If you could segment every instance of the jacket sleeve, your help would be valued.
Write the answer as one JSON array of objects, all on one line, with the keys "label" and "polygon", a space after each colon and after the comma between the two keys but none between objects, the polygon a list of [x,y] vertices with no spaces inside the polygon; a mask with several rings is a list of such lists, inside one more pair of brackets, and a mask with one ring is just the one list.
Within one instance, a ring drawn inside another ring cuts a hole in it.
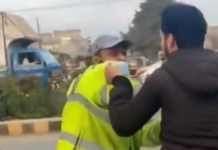
[{"label": "jacket sleeve", "polygon": [[149,121],[148,123],[144,125],[141,131],[141,146],[144,147],[156,147],[161,145],[161,142],[159,136],[160,138],[160,121]]},{"label": "jacket sleeve", "polygon": [[132,135],[134,134],[143,127],[159,109],[161,107],[160,100],[160,88],[161,90],[159,83],[159,73],[157,69],[150,77],[147,78],[147,79],[140,90],[137,95],[133,97],[133,88],[130,82],[127,77],[121,76],[117,76],[113,79],[112,83],[114,87],[110,92],[110,94],[109,113],[112,125],[113,128],[118,135],[127,137]]}]

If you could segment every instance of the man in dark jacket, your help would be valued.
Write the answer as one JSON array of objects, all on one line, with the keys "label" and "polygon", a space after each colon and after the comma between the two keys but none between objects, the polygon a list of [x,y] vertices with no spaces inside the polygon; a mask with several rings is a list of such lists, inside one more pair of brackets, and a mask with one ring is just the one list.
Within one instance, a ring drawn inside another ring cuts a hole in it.
[{"label": "man in dark jacket", "polygon": [[196,7],[178,3],[167,7],[163,11],[161,15],[162,20],[161,25],[161,45],[167,57],[167,59],[163,66],[148,77],[143,86],[137,95],[133,98],[133,90],[128,79],[124,77],[118,68],[110,65],[107,68],[105,72],[108,83],[112,83],[114,86],[110,93],[110,97],[109,112],[112,125],[117,134],[121,136],[128,136],[132,135],[137,131],[161,108],[162,112],[161,134],[160,137],[162,141],[162,150],[218,150],[218,57],[213,51],[205,50],[203,46],[207,29],[207,24],[202,13]]}]

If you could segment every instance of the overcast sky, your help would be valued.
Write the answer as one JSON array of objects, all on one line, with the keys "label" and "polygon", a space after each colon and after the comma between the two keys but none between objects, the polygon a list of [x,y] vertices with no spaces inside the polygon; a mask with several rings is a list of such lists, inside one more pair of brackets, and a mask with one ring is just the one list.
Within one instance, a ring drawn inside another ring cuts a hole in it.
[{"label": "overcast sky", "polygon": [[[64,8],[52,10],[29,11],[25,12],[14,12],[13,14],[19,15],[24,17],[30,24],[36,30],[36,17],[38,17],[40,24],[41,28],[41,32],[52,32],[53,30],[76,29],[81,29],[84,35],[94,38],[102,33],[117,31],[127,31],[128,27],[132,20],[135,12],[138,8],[140,3],[145,0],[117,0],[117,2],[113,2],[116,0],[7,0],[0,0],[0,10],[4,11],[7,10],[13,10],[30,8],[41,7],[50,7],[57,6],[81,4],[73,7]],[[202,10],[210,26],[211,25],[218,25],[218,0],[179,0],[179,1],[195,5]],[[92,3],[100,1],[114,1],[109,3],[89,4]]]}]

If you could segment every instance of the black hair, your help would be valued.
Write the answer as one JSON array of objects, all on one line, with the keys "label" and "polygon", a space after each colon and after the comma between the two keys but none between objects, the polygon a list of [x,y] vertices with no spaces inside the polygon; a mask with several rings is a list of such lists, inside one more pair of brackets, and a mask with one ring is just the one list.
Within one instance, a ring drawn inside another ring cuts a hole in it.
[{"label": "black hair", "polygon": [[162,12],[161,17],[161,29],[164,35],[172,34],[176,41],[177,45],[179,49],[190,48],[203,48],[205,37],[207,30],[207,23],[202,13],[199,9],[194,6],[189,5],[181,3],[176,3],[166,7]]}]

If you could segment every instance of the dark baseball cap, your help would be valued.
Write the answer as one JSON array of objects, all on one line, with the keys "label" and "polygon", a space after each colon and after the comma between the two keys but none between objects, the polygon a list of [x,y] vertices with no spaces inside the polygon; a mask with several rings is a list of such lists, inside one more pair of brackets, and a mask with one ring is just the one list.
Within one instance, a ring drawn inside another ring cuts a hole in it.
[{"label": "dark baseball cap", "polygon": [[93,46],[93,52],[95,53],[102,49],[112,48],[113,47],[119,44],[121,44],[125,50],[126,49],[130,48],[133,44],[133,43],[128,40],[125,40],[121,35],[113,34],[103,34],[105,35],[100,35],[94,42],[92,46]]}]

